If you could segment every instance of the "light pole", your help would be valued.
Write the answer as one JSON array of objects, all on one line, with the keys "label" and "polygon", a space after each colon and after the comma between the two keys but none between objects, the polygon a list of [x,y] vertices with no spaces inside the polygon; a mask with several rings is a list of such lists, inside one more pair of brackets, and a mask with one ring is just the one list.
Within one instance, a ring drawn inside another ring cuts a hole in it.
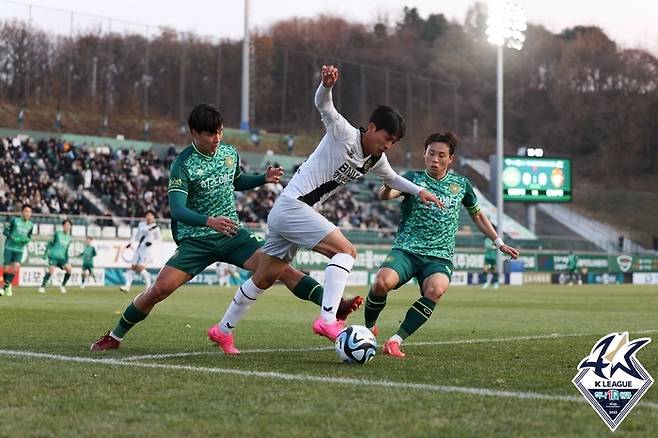
[{"label": "light pole", "polygon": [[[496,161],[497,165],[496,174],[496,184],[497,226],[499,237],[503,238],[503,211],[503,184],[502,180],[503,160],[503,49],[504,46],[521,51],[525,38],[524,32],[527,28],[524,8],[516,3],[506,0],[499,0],[491,3],[489,7],[489,16],[487,22],[487,31],[488,41],[497,46],[497,124]],[[503,262],[502,253],[497,251],[497,270],[499,276],[503,276]]]},{"label": "light pole", "polygon": [[250,119],[249,121],[250,107],[249,105],[250,101],[250,48],[251,43],[250,39],[249,26],[250,4],[249,0],[244,0],[245,11],[244,14],[244,35],[242,51],[242,78],[241,101],[241,116],[240,129],[249,131],[250,125]]}]

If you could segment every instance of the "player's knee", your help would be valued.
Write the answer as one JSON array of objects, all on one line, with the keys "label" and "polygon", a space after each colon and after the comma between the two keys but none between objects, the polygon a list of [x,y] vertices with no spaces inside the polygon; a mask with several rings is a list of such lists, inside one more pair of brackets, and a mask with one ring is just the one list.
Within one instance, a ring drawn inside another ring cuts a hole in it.
[{"label": "player's knee", "polygon": [[157,282],[152,284],[145,294],[148,298],[151,303],[154,304],[162,301],[168,297],[173,291],[172,291],[167,288],[163,287]]},{"label": "player's knee", "polygon": [[390,281],[383,276],[377,276],[374,282],[372,287],[373,293],[377,296],[384,296],[396,285],[392,285]]},{"label": "player's knee", "polygon": [[347,254],[354,258],[356,258],[357,254],[356,247],[355,249],[354,245],[349,242],[345,243],[342,248],[340,248],[338,252],[341,253]]},{"label": "player's knee", "polygon": [[268,271],[270,272],[255,273],[252,278],[253,284],[260,289],[267,289],[273,285],[280,276],[280,272]]},{"label": "player's knee", "polygon": [[436,303],[443,295],[445,293],[445,289],[444,288],[436,287],[428,287],[426,291],[425,289],[423,292],[424,297],[425,297]]}]

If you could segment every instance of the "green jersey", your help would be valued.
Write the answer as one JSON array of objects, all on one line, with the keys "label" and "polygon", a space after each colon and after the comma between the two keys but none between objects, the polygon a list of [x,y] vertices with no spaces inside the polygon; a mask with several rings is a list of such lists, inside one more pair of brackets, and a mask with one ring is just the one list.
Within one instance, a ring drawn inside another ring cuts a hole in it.
[{"label": "green jersey", "polygon": [[48,259],[68,259],[68,253],[69,247],[72,241],[72,236],[61,231],[57,231],[54,236],[53,240],[48,243],[47,253]]},{"label": "green jersey", "polygon": [[415,254],[434,257],[452,261],[455,247],[455,238],[459,223],[459,213],[462,203],[467,209],[471,216],[479,211],[478,201],[470,181],[464,176],[449,172],[440,180],[434,179],[424,171],[412,171],[402,175],[407,179],[435,194],[444,204],[446,208],[438,208],[435,204],[424,205],[417,196],[405,195],[401,208],[401,218],[393,247]]},{"label": "green jersey", "polygon": [[[186,207],[194,212],[212,217],[221,216],[227,217],[240,224],[236,208],[233,181],[241,175],[238,153],[232,145],[221,144],[212,156],[204,155],[193,143],[180,153],[171,165],[168,187],[168,192],[177,191],[187,194]],[[208,226],[196,226],[172,220],[172,231],[175,242],[191,237],[200,237],[219,233]]]},{"label": "green jersey", "polygon": [[85,244],[82,254],[82,260],[83,264],[91,264],[93,263],[93,259],[97,254],[97,253],[95,249],[92,245]]},{"label": "green jersey", "polygon": [[31,240],[33,228],[33,224],[30,220],[25,220],[21,217],[13,217],[5,227],[3,233],[6,237],[5,248],[11,250],[22,252],[25,245]]},{"label": "green jersey", "polygon": [[484,252],[485,264],[487,260],[491,260],[495,261],[497,258],[497,250],[495,246],[493,246],[493,243],[491,239],[485,237],[484,241],[484,245],[485,249]]},{"label": "green jersey", "polygon": [[570,271],[572,271],[576,269],[577,265],[577,256],[574,254],[570,254],[568,257],[567,265],[567,269]]}]

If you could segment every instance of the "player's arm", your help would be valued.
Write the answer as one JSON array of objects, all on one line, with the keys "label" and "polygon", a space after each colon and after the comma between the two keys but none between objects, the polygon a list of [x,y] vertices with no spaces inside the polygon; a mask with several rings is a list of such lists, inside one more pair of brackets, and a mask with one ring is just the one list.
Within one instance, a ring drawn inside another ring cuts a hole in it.
[{"label": "player's arm", "polygon": [[162,237],[160,227],[157,227],[154,231],[154,242],[151,243],[153,243],[162,241]]},{"label": "player's arm", "polygon": [[[385,184],[380,187],[379,194],[379,200],[389,200],[394,199],[403,195],[403,192],[394,189]],[[409,171],[402,175],[402,177],[411,182],[413,177],[413,172]]]},{"label": "player's arm", "polygon": [[382,155],[381,159],[377,163],[371,170],[381,177],[384,182],[385,186],[398,191],[416,196],[425,204],[433,203],[439,207],[443,208],[444,206],[442,202],[432,193],[396,173],[391,167],[387,160],[386,155]]},{"label": "player's arm", "polygon": [[332,88],[338,80],[339,76],[338,69],[331,65],[323,65],[321,73],[321,82],[316,91],[315,98],[315,104],[321,115],[322,120],[328,134],[337,140],[346,137],[356,129],[337,111],[333,103],[332,92]]},{"label": "player's arm", "polygon": [[206,215],[198,213],[186,207],[187,195],[188,194],[176,191],[169,191],[169,200],[171,215],[171,219],[195,226],[207,226],[215,230],[228,236],[233,236],[237,231],[237,224],[229,218],[225,217],[210,217]]},{"label": "player's arm", "polygon": [[14,218],[12,218],[11,220],[10,218],[8,225],[5,225],[4,229],[3,227],[3,231],[4,237],[5,235],[7,239],[10,239],[14,226]]},{"label": "player's arm", "polygon": [[267,183],[278,183],[284,172],[282,168],[276,167],[268,166],[265,173],[260,175],[256,174],[250,175],[243,173],[239,165],[239,157],[238,160],[238,164],[235,171],[233,183],[234,185],[234,189],[238,191],[243,191],[252,189],[263,185]]},{"label": "player's arm", "polygon": [[517,259],[519,255],[519,251],[515,248],[505,244],[494,228],[487,216],[483,211],[479,209],[479,207],[476,203],[474,207],[467,208],[474,223],[481,232],[495,243],[498,249],[502,252],[510,256],[511,259]]}]

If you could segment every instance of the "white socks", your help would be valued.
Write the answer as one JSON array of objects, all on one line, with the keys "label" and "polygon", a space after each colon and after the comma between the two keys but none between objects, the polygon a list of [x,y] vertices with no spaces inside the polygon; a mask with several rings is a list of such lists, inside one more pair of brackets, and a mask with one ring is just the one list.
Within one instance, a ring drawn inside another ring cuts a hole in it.
[{"label": "white socks", "polygon": [[332,257],[325,270],[324,281],[324,289],[321,310],[321,317],[328,323],[332,323],[336,321],[336,315],[344,290],[350,272],[355,262],[354,256],[344,253],[338,253]]},{"label": "white socks", "polygon": [[125,275],[125,288],[128,289],[129,289],[133,281],[133,272],[132,270],[128,270]]},{"label": "white socks", "polygon": [[390,341],[397,343],[401,345],[403,341],[403,339],[398,335],[396,334],[392,336],[391,337],[389,340]]},{"label": "white socks", "polygon": [[248,280],[239,287],[229,307],[226,311],[222,319],[219,323],[219,329],[226,334],[230,333],[238,324],[246,312],[257,299],[259,295],[263,293],[264,289],[257,288],[250,277]]},{"label": "white socks", "polygon": [[151,276],[147,269],[143,269],[145,270],[142,270],[141,275],[145,283],[147,289],[151,284]]}]

